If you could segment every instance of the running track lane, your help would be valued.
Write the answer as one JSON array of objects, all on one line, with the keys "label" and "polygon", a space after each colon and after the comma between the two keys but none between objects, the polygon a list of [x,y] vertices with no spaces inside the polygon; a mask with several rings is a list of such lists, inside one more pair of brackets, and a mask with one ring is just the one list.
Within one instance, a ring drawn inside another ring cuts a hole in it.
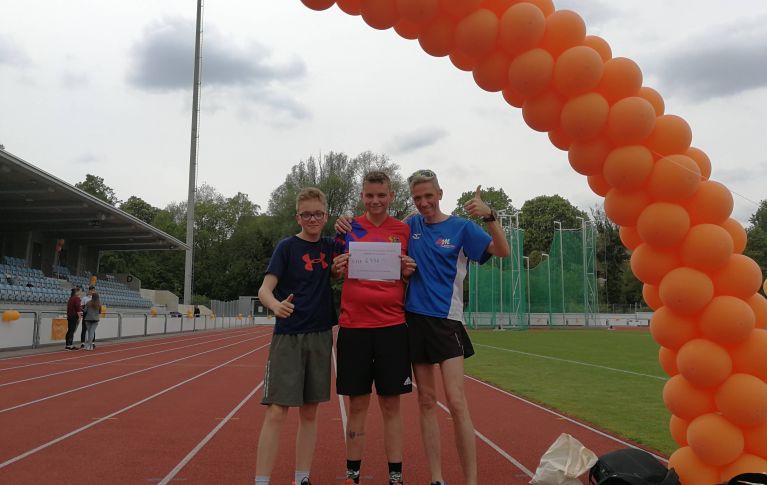
[{"label": "running track lane", "polygon": [[[76,415],[65,421],[67,434],[85,425],[91,427],[1,469],[0,477],[7,477],[10,483],[157,483],[178,469],[168,482],[201,483],[252,483],[255,466],[255,450],[264,409],[259,403],[261,390],[254,391],[261,382],[267,348],[244,355],[267,341],[241,346],[222,349],[215,359],[184,366],[190,373],[177,374],[172,365],[153,370],[151,379],[126,385],[127,380],[119,385],[125,397],[135,403],[185,380],[192,380],[107,419],[102,419],[126,407],[126,401],[95,410],[102,414],[77,423],[83,407],[90,403],[107,401],[115,389],[106,384],[68,395],[65,403],[49,401],[33,406],[37,412],[17,414],[14,418],[27,426],[6,435],[9,413],[0,414],[0,428],[4,437],[17,441],[21,434],[30,434],[37,446],[51,440],[50,433],[36,422],[55,407],[65,407]],[[561,432],[569,432],[598,454],[628,445],[568,419],[467,377],[466,388],[478,438],[479,482],[484,485],[527,483],[541,455]],[[316,485],[339,483],[345,463],[341,409],[337,396],[333,395],[331,402],[320,405],[319,437],[312,474]],[[402,407],[405,424],[405,478],[409,484],[427,483],[429,477],[420,443],[416,391],[402,398]],[[366,483],[386,483],[386,467],[381,440],[381,419],[376,400],[372,398],[367,430],[368,436],[362,474]],[[290,410],[272,483],[291,483],[297,411]],[[451,420],[447,412],[441,410],[438,414],[442,432],[444,474],[449,484],[461,484],[460,468],[453,440]],[[85,449],[93,454],[88,474],[77,464]],[[6,440],[0,441],[0,457],[5,457]],[[56,465],[61,463],[72,463],[69,469]],[[163,385],[152,386],[154,380],[162,380]],[[55,472],[50,478],[42,473]]]}]

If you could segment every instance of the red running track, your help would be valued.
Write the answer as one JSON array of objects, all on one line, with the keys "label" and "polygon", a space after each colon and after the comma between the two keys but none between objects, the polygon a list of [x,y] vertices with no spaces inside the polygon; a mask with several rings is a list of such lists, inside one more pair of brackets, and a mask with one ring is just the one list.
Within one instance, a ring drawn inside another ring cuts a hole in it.
[{"label": "red running track", "polygon": [[[0,484],[168,484],[253,484],[256,445],[264,411],[260,403],[262,381],[272,327],[254,327],[160,337],[138,341],[99,344],[94,352],[51,351],[0,360]],[[543,453],[562,431],[571,434],[597,454],[631,445],[602,432],[468,377],[465,383],[477,437],[479,483],[486,485],[528,484]],[[315,485],[340,484],[345,466],[344,429],[346,404],[333,395],[331,401],[320,406],[319,437],[311,476]],[[426,484],[430,479],[420,441],[416,392],[403,397],[402,406],[406,432],[404,474],[408,484]],[[370,409],[362,484],[387,484],[380,413],[374,401]],[[288,485],[292,482],[296,412],[290,412],[271,483]],[[462,479],[448,411],[440,413],[445,480],[452,485],[461,485]]]}]

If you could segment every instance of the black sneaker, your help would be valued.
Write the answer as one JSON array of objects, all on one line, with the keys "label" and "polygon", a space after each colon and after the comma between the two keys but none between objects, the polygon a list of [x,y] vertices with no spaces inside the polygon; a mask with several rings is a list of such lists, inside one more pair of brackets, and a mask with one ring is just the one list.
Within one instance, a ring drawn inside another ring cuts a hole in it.
[{"label": "black sneaker", "polygon": [[83,343],[82,342],[79,348],[81,349],[85,348],[85,344]]}]

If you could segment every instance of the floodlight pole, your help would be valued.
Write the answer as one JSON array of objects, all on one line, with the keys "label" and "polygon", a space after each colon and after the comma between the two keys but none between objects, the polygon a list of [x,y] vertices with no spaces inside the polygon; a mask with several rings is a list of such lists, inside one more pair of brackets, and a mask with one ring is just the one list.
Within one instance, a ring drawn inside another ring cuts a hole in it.
[{"label": "floodlight pole", "polygon": [[527,304],[527,323],[528,329],[530,326],[530,315],[531,311],[530,302],[530,261],[528,256],[521,256],[525,262],[526,268],[526,282]]},{"label": "floodlight pole", "polygon": [[576,216],[576,218],[580,223],[582,243],[582,253],[583,275],[583,288],[584,310],[584,322],[585,326],[589,326],[588,311],[587,280],[587,268],[586,247],[585,230],[586,226],[584,217]]},{"label": "floodlight pole", "polygon": [[187,218],[186,243],[188,247],[185,256],[184,291],[183,301],[185,305],[191,305],[192,299],[194,240],[194,216],[198,146],[200,82],[201,58],[202,16],[202,0],[197,0],[195,47],[192,116],[190,158],[188,195],[187,206]]},{"label": "floodlight pole", "polygon": [[[500,296],[499,300],[500,304],[500,314],[503,315],[503,258],[499,258],[499,286],[500,290],[499,294]],[[506,231],[509,226],[504,226],[504,221],[510,222],[510,217],[504,209],[498,212],[499,219],[499,223],[503,232],[506,238],[507,233]],[[503,329],[502,325],[498,319],[496,322],[496,329]],[[512,262],[512,275],[513,273],[513,258],[509,258]],[[512,286],[512,292],[513,290],[513,284]],[[509,318],[509,324],[510,322],[510,316]],[[513,305],[513,298],[512,303]]]},{"label": "floodlight pole", "polygon": [[546,258],[547,264],[548,291],[548,312],[549,316],[548,321],[548,325],[551,326],[552,324],[551,301],[551,289],[550,266],[550,261],[549,254],[545,253],[541,253],[541,256]]},{"label": "floodlight pole", "polygon": [[555,227],[558,227],[559,233],[560,257],[560,271],[561,287],[562,309],[563,325],[566,325],[565,306],[564,278],[563,250],[563,238],[562,225],[560,221],[554,221]]}]

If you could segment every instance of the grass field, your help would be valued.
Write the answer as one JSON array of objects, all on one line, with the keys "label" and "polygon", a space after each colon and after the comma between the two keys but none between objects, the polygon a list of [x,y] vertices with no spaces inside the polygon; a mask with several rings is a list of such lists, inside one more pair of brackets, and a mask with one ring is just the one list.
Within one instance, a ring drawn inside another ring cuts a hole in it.
[{"label": "grass field", "polygon": [[527,331],[469,331],[477,354],[465,362],[467,373],[479,379],[580,420],[668,455],[678,447],[671,438],[668,428],[670,415],[662,400],[662,389],[667,378],[657,361],[658,346],[648,332],[637,331],[583,330],[531,330]]}]

